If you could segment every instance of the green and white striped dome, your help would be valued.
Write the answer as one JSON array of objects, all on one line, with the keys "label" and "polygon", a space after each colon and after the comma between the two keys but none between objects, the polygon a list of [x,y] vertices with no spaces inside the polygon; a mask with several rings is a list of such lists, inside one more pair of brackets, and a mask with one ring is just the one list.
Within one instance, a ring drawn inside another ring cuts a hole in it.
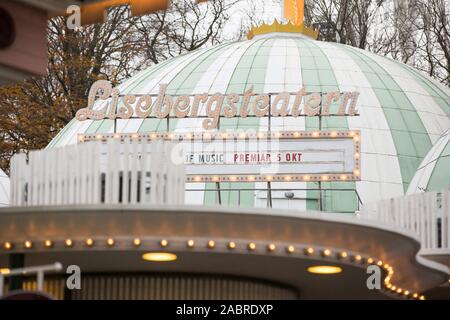
[{"label": "green and white striped dome", "polygon": [[428,191],[439,191],[450,188],[450,130],[448,130],[436,142],[428,153],[419,167],[408,188],[408,194],[417,193]]},{"label": "green and white striped dome", "polygon": [[[414,69],[396,61],[345,45],[311,40],[300,34],[284,33],[273,33],[258,36],[250,40],[223,44],[182,55],[146,69],[119,86],[121,94],[157,94],[160,84],[168,84],[168,94],[242,93],[252,85],[255,93],[293,92],[303,87],[309,92],[357,91],[361,94],[358,103],[359,117],[330,117],[322,121],[322,129],[357,129],[362,131],[361,182],[331,182],[322,184],[322,188],[355,188],[364,204],[383,198],[402,196],[406,191],[418,167],[432,146],[444,132],[450,128],[450,90]],[[51,142],[48,147],[56,147],[76,143],[77,133],[111,133],[113,129],[113,120],[103,120],[78,122],[74,118]],[[116,131],[129,133],[167,130],[166,120],[150,119],[117,120]],[[321,195],[325,201],[324,210],[351,211],[356,209],[357,199],[353,192],[329,192]],[[318,118],[272,118],[272,130],[318,130]],[[267,128],[267,119],[253,118],[221,120],[221,130],[233,128]],[[202,119],[186,119],[171,121],[170,131],[202,131]],[[295,193],[295,198],[308,200],[294,204],[296,208],[316,208],[318,194],[313,191]],[[255,192],[247,191],[241,200],[250,206],[256,205]],[[215,195],[211,192],[198,195],[196,202],[210,203]],[[313,183],[290,183],[290,187],[313,189],[318,187]],[[221,201],[235,202],[237,195],[230,193]],[[105,102],[99,102],[94,108],[101,108]],[[236,182],[237,188],[245,186]],[[284,198],[282,194],[273,196]],[[256,194],[256,198],[265,196]]]}]

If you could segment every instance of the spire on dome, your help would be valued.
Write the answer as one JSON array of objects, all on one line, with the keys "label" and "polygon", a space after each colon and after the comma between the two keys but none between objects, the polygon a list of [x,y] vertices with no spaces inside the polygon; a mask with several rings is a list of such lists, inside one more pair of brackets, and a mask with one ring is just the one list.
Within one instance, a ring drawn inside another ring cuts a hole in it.
[{"label": "spire on dome", "polygon": [[299,33],[316,40],[319,35],[319,31],[305,26],[304,21],[304,0],[281,0],[281,10],[282,14],[281,23],[279,23],[276,18],[272,24],[268,24],[264,23],[259,26],[255,26],[249,31],[247,35],[247,39],[251,39],[257,35],[266,34],[275,32],[290,33]]}]

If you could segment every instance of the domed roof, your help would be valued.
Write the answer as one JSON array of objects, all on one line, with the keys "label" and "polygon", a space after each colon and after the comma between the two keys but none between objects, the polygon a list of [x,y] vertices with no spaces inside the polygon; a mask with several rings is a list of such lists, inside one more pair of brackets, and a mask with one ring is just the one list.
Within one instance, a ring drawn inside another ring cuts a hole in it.
[{"label": "domed roof", "polygon": [[[356,188],[363,203],[404,194],[422,160],[444,131],[450,128],[450,90],[405,64],[350,46],[312,40],[301,35],[273,33],[254,37],[250,40],[222,44],[209,48],[199,50],[173,58],[148,68],[119,86],[121,94],[158,94],[159,84],[168,84],[167,94],[242,93],[252,85],[255,93],[273,93],[285,91],[294,92],[304,87],[307,92],[359,91],[358,106],[360,117],[329,117],[322,120],[322,129],[350,129],[361,130],[361,182],[335,182],[323,183],[321,187],[346,188]],[[82,122],[73,119],[51,142],[48,147],[56,147],[76,143],[77,133],[110,133],[114,131],[130,133],[167,130],[167,121],[156,119],[139,119],[117,120],[115,126],[113,120],[89,120]],[[272,130],[318,130],[318,119],[312,117],[272,118]],[[240,128],[259,128],[263,131],[268,122],[258,118],[237,118],[221,122],[221,129]],[[185,118],[171,121],[169,129],[179,131],[202,131],[202,119]],[[356,203],[356,198],[327,196],[328,210],[340,210]],[[308,191],[303,197],[316,197],[313,191]],[[103,100],[95,105],[95,109],[103,107]],[[306,188],[315,188],[312,183],[307,183]]]},{"label": "domed roof", "polygon": [[8,176],[0,169],[0,206],[5,206],[9,205],[10,184],[10,181]]},{"label": "domed roof", "polygon": [[450,129],[441,136],[428,153],[419,167],[408,188],[408,194],[429,191],[439,191],[450,188]]}]

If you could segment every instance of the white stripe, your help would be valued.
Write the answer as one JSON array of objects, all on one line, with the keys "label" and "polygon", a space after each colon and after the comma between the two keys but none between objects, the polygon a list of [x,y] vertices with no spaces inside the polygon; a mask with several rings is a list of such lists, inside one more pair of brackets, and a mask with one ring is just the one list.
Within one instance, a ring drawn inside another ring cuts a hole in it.
[{"label": "white stripe", "polygon": [[[295,92],[301,89],[303,85],[301,63],[301,58],[296,43],[293,39],[285,38],[281,38],[274,41],[270,50],[266,68],[265,78],[263,92],[270,92],[274,93],[281,92]],[[289,117],[283,118],[274,116],[271,120],[271,131],[299,130],[305,130],[305,117],[300,117],[295,118]],[[306,200],[286,200],[284,194],[284,190],[280,192],[272,192],[272,197],[273,207],[280,208],[284,207],[295,206],[295,210],[306,210]],[[302,182],[275,182],[271,184],[273,189],[281,188],[286,189],[306,189],[306,183]],[[265,191],[256,193],[255,206],[266,207],[267,195]],[[268,118],[260,118],[260,130],[264,131],[268,130]],[[295,198],[306,199],[306,190],[294,192]],[[260,189],[268,188],[266,183],[255,183],[255,188]],[[290,98],[289,109],[291,109],[294,102],[294,97]],[[282,199],[276,202],[275,198]]]},{"label": "white stripe", "polygon": [[[371,85],[358,65],[346,52],[335,45],[323,42],[316,42],[329,60],[334,72],[340,91],[357,91],[361,93],[358,103],[360,117],[347,117],[349,129],[361,130],[361,160],[362,166],[361,173],[362,181],[356,183],[357,190],[364,203],[370,202],[389,197],[402,196],[404,193],[400,167],[394,142],[381,105]],[[375,185],[369,182],[376,182]]]}]

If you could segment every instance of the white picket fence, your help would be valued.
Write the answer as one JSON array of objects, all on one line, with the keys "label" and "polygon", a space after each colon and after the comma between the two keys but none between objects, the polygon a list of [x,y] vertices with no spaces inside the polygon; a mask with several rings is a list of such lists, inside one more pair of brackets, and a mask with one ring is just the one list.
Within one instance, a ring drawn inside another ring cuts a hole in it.
[{"label": "white picket fence", "polygon": [[111,139],[106,141],[94,141],[65,147],[35,151],[30,152],[28,161],[26,154],[18,154],[13,157],[11,163],[11,206],[65,205],[78,204],[184,204],[185,174],[183,164],[175,164],[171,158],[174,152],[174,145],[169,142],[142,143],[135,139],[115,140]]},{"label": "white picket fence", "polygon": [[365,205],[360,212],[360,217],[378,221],[388,225],[392,225],[414,232],[420,237],[422,249],[441,249],[450,250],[450,190],[445,190],[441,192],[431,192],[409,195],[401,198],[385,200]]}]

